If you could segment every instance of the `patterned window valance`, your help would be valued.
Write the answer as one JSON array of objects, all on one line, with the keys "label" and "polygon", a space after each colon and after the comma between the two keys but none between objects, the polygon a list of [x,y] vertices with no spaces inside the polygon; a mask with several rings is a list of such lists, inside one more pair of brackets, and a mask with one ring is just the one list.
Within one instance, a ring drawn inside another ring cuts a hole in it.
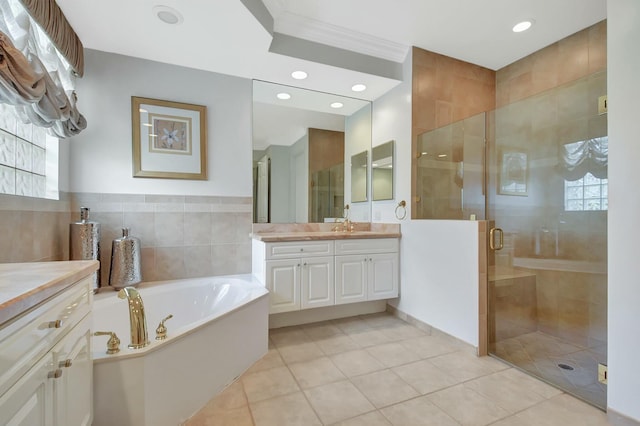
[{"label": "patterned window valance", "polygon": [[60,53],[38,24],[34,22],[30,15],[18,0],[1,0],[0,8],[0,102],[14,106],[18,117],[25,123],[32,123],[37,126],[48,128],[53,135],[63,138],[75,135],[86,127],[86,120],[76,109],[75,78],[76,74],[73,68]]},{"label": "patterned window valance", "polygon": [[562,160],[560,173],[567,181],[574,181],[584,177],[588,172],[600,179],[607,179],[608,153],[608,137],[600,137],[561,145],[561,156]]},{"label": "patterned window valance", "polygon": [[54,0],[20,0],[30,15],[40,26],[46,33],[61,54],[63,55],[79,77],[83,77],[84,66],[83,45],[79,38]]}]

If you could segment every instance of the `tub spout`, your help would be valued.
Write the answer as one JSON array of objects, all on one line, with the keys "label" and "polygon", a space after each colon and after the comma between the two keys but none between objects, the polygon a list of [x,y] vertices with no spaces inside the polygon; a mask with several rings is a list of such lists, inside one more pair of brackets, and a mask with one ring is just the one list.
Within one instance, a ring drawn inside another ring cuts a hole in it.
[{"label": "tub spout", "polygon": [[122,299],[128,299],[130,322],[131,343],[127,346],[131,349],[138,349],[147,346],[149,343],[147,332],[147,327],[143,301],[138,291],[132,287],[124,287],[118,291],[118,297]]}]

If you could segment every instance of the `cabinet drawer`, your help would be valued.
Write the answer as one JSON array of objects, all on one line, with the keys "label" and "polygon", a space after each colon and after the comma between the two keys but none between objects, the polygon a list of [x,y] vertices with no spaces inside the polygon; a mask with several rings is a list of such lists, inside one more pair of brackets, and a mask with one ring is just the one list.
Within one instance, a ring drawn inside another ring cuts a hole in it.
[{"label": "cabinet drawer", "polygon": [[291,258],[305,256],[325,256],[334,254],[334,240],[323,240],[321,241],[289,242],[275,243],[266,243],[266,260]]},{"label": "cabinet drawer", "polygon": [[335,255],[352,254],[368,254],[385,253],[398,252],[399,242],[397,238],[382,238],[378,239],[359,239],[337,240],[335,242]]},{"label": "cabinet drawer", "polygon": [[91,278],[87,277],[48,301],[42,304],[0,329],[0,396],[12,385],[41,357],[58,341],[65,335],[90,312],[92,299]]}]

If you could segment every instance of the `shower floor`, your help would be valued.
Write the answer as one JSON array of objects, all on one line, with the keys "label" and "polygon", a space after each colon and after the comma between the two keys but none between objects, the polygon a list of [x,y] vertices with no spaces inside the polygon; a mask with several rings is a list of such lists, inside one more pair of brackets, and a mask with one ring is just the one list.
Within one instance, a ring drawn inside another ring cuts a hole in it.
[{"label": "shower floor", "polygon": [[[606,364],[606,345],[596,348],[585,348],[544,333],[537,331],[506,339],[495,343],[494,355],[533,375],[570,393],[602,409],[606,409],[606,385],[599,383],[597,377],[598,363]],[[573,368],[573,370],[559,367],[559,363]]]}]

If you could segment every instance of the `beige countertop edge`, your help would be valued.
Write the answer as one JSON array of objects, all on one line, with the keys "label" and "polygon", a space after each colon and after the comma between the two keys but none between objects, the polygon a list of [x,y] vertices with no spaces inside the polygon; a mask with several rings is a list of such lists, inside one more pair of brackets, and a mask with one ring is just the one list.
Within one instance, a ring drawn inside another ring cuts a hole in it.
[{"label": "beige countertop edge", "polygon": [[[0,327],[9,321],[57,294],[79,280],[89,275],[98,269],[99,263],[94,260],[77,261],[41,262],[6,264],[0,265]],[[16,283],[7,291],[8,280]]]},{"label": "beige countertop edge", "polygon": [[263,242],[280,242],[303,241],[326,240],[351,239],[401,238],[401,233],[377,232],[367,231],[345,232],[336,232],[330,231],[328,232],[290,232],[286,233],[282,232],[272,233],[256,233],[252,234],[252,238]]}]

